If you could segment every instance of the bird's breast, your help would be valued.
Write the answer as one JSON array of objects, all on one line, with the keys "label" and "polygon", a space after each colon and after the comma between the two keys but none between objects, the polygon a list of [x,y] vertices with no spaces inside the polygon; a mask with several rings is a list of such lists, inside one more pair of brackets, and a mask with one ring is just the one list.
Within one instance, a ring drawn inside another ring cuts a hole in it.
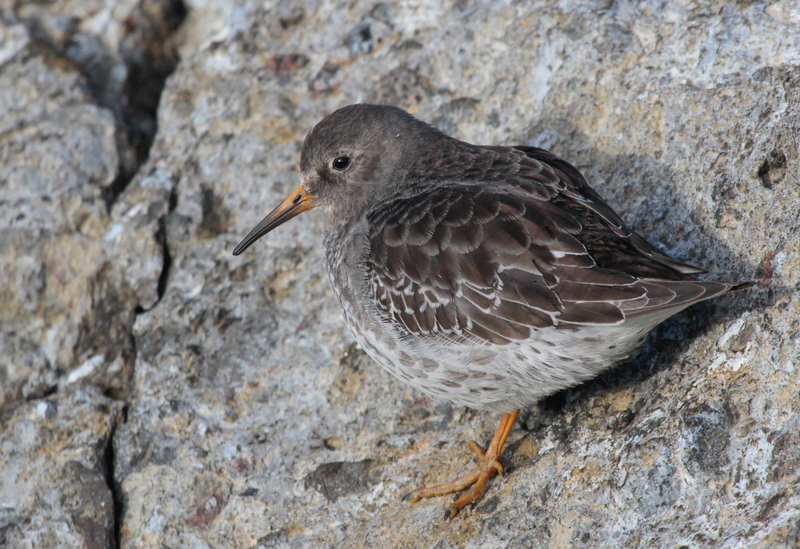
[{"label": "bird's breast", "polygon": [[327,224],[323,233],[323,264],[334,294],[342,309],[346,321],[353,330],[360,324],[368,323],[369,309],[371,309],[372,300],[367,287],[367,267],[363,259],[368,249],[368,240],[366,230],[360,222]]}]

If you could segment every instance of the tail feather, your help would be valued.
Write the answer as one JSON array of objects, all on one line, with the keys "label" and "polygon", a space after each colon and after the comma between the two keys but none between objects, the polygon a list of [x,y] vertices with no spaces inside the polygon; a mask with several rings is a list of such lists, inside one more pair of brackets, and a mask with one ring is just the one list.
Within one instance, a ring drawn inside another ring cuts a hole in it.
[{"label": "tail feather", "polygon": [[753,286],[754,282],[734,283],[729,283],[713,281],[689,280],[670,281],[664,280],[642,279],[636,283],[645,289],[654,298],[637,303],[637,307],[625,310],[626,318],[633,318],[645,316],[665,319],[694,304],[729,292],[740,291]]}]

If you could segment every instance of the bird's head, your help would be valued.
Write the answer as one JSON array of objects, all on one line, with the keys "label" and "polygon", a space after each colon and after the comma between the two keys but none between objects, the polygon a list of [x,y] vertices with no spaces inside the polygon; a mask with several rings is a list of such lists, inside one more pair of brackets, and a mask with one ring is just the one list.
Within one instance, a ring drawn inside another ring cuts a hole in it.
[{"label": "bird's head", "polygon": [[380,105],[356,104],[339,109],[322,120],[309,132],[303,144],[300,163],[301,183],[282,203],[264,218],[234,250],[234,255],[238,255],[258,239],[279,225],[307,210],[318,207],[334,215],[345,217],[356,215],[368,205],[377,203],[402,189],[404,185],[413,185],[435,142],[450,138],[398,108]]}]

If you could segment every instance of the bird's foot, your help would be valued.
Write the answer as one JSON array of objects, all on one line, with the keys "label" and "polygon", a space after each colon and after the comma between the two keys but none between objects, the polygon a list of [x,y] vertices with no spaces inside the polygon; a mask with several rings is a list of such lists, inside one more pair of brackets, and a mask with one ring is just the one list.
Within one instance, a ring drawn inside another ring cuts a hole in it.
[{"label": "bird's foot", "polygon": [[496,433],[489,447],[485,450],[474,441],[468,441],[468,448],[478,456],[478,463],[472,471],[452,481],[432,487],[419,489],[409,494],[404,498],[412,502],[416,502],[424,498],[436,497],[467,490],[464,494],[449,506],[446,518],[454,518],[460,510],[479,499],[486,489],[488,480],[499,474],[503,475],[503,465],[498,461],[509,432],[519,412],[512,413],[504,414]]},{"label": "bird's foot", "polygon": [[449,506],[446,518],[454,518],[459,511],[471,503],[475,502],[486,490],[488,480],[498,474],[503,475],[503,468],[496,456],[489,455],[480,445],[473,441],[469,441],[468,446],[478,457],[477,466],[470,472],[452,481],[432,487],[422,488],[411,493],[407,499],[413,503],[425,498],[436,497],[458,492],[469,488],[465,493]]}]

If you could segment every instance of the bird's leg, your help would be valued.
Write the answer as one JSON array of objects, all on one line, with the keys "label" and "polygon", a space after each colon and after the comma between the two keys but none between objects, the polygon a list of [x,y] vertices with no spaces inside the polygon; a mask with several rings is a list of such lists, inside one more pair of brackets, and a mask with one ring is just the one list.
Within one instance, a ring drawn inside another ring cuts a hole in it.
[{"label": "bird's leg", "polygon": [[499,461],[499,457],[512,427],[519,413],[517,412],[503,414],[500,423],[488,448],[485,450],[473,441],[468,441],[468,446],[478,457],[477,466],[470,472],[450,482],[428,488],[424,488],[411,493],[407,498],[412,502],[425,498],[440,496],[464,490],[469,487],[469,490],[449,506],[449,518],[453,518],[461,509],[477,500],[486,490],[487,482],[497,474],[503,475],[503,467]]}]

